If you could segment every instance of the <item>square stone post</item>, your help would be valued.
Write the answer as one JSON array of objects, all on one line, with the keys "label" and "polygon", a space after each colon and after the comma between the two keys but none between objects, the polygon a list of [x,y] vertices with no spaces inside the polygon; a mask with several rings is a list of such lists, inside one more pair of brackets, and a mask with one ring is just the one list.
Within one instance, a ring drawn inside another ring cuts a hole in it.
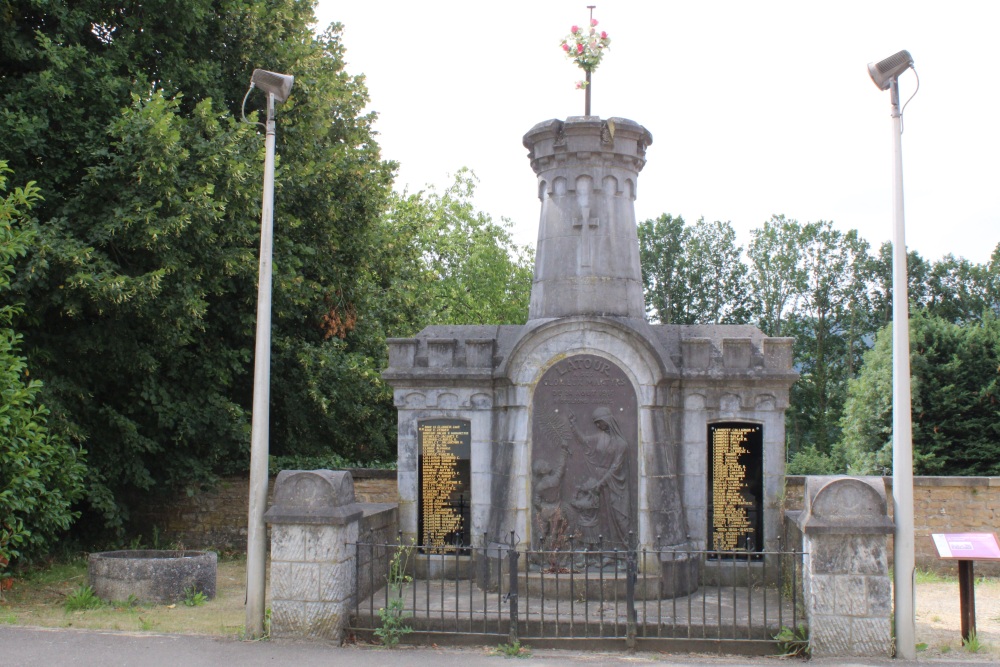
[{"label": "square stone post", "polygon": [[812,656],[819,657],[893,656],[891,632],[892,599],[887,559],[887,537],[894,529],[888,515],[884,484],[881,478],[807,477],[806,481],[805,506],[799,518],[804,550],[803,587]]},{"label": "square stone post", "polygon": [[347,625],[356,594],[356,556],[354,544],[358,541],[359,522],[364,512],[355,501],[352,476],[344,471],[317,470],[313,471],[281,471],[276,478],[273,505],[265,514],[265,521],[271,525],[271,635],[277,637],[319,638],[340,641],[343,628]]}]

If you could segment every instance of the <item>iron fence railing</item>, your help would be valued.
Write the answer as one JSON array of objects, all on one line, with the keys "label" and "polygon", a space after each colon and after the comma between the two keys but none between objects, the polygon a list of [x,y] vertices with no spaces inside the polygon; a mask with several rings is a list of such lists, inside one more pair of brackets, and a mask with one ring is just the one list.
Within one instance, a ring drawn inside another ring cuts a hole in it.
[{"label": "iron fence railing", "polygon": [[[513,533],[504,542],[483,540],[483,546],[452,548],[446,552],[416,545],[357,542],[356,562],[372,564],[358,569],[358,589],[372,594],[357,596],[350,628],[362,632],[380,628],[380,609],[389,609],[392,599],[403,600],[392,604],[413,630],[438,634],[488,635],[510,641],[548,639],[625,640],[627,647],[649,640],[684,640],[688,642],[772,642],[782,627],[797,628],[804,623],[801,595],[802,551],[680,551],[653,546],[628,548],[521,550]],[[398,576],[405,562],[405,577]]]}]

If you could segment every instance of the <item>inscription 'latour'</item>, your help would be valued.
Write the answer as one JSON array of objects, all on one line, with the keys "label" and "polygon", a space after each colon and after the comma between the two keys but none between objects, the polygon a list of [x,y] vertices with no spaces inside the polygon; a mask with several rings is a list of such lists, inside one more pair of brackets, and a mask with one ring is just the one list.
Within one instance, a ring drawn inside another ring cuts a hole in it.
[{"label": "inscription 'latour'", "polygon": [[598,359],[588,358],[574,360],[572,359],[561,362],[555,367],[560,376],[573,371],[585,370],[600,373],[610,378],[610,372],[611,366],[606,362]]}]

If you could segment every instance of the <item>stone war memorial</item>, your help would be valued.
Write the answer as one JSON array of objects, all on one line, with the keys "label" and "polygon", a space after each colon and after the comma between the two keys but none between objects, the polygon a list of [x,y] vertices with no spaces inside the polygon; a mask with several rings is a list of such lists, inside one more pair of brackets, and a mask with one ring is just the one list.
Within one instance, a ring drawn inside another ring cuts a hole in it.
[{"label": "stone war memorial", "polygon": [[[413,338],[389,340],[389,366],[383,376],[392,386],[398,411],[400,520],[404,539],[444,553],[457,547],[505,543],[511,530],[527,549],[601,551],[634,547],[688,553],[709,550],[776,551],[782,523],[781,505],[784,471],[784,413],[796,374],[792,367],[792,338],[768,338],[752,326],[653,325],[646,321],[634,207],[640,174],[653,138],[647,129],[629,119],[586,116],[540,122],[523,137],[531,167],[537,175],[540,221],[528,323],[522,326],[429,326]],[[696,590],[705,559],[673,559],[662,563],[663,586],[674,596]],[[591,569],[603,567],[596,558],[583,558]]]},{"label": "stone war memorial", "polygon": [[[518,639],[623,639],[631,649],[645,641],[711,642],[715,650],[774,652],[774,637],[785,629],[801,648],[814,621],[832,629],[818,635],[815,655],[884,655],[891,654],[885,538],[888,525],[885,494],[875,481],[829,480],[808,487],[806,511],[786,520],[784,511],[785,419],[790,387],[799,377],[792,364],[793,339],[770,337],[749,325],[673,325],[647,322],[635,212],[640,179],[654,136],[632,119],[591,116],[587,115],[541,121],[523,136],[540,208],[534,274],[527,322],[523,325],[429,326],[411,338],[390,339],[388,367],[383,372],[398,411],[398,507],[356,508],[352,489],[331,478],[309,479],[310,484],[342,484],[326,523],[340,525],[334,538],[354,546],[356,555],[344,554],[342,572],[354,578],[353,596],[331,583],[329,597],[282,583],[282,628],[306,626],[300,633],[325,635],[347,622],[355,637],[385,629],[387,614],[408,620],[414,630]],[[317,519],[309,500],[289,500],[290,510],[271,509],[281,522],[282,569],[305,568]],[[867,512],[863,526],[853,520],[857,507]],[[592,27],[589,34],[598,45],[608,39]]]}]

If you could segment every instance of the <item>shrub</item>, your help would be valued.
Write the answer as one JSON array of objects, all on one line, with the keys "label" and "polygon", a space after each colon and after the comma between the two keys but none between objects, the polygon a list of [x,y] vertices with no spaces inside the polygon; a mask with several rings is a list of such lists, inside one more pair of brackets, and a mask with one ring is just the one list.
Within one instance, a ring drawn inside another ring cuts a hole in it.
[{"label": "shrub", "polygon": [[[49,411],[36,399],[42,383],[31,377],[25,359],[20,353],[21,337],[13,328],[14,318],[21,312],[20,305],[3,302],[0,306],[0,572],[17,558],[26,559],[41,552],[59,532],[66,530],[78,514],[70,508],[83,492],[84,465],[81,454],[65,438],[50,432],[46,420]],[[15,224],[40,196],[38,189],[32,182],[5,195],[8,170],[4,161],[0,161],[0,295],[6,295],[14,272],[12,264],[15,257],[23,256],[32,238],[32,232]]]}]

